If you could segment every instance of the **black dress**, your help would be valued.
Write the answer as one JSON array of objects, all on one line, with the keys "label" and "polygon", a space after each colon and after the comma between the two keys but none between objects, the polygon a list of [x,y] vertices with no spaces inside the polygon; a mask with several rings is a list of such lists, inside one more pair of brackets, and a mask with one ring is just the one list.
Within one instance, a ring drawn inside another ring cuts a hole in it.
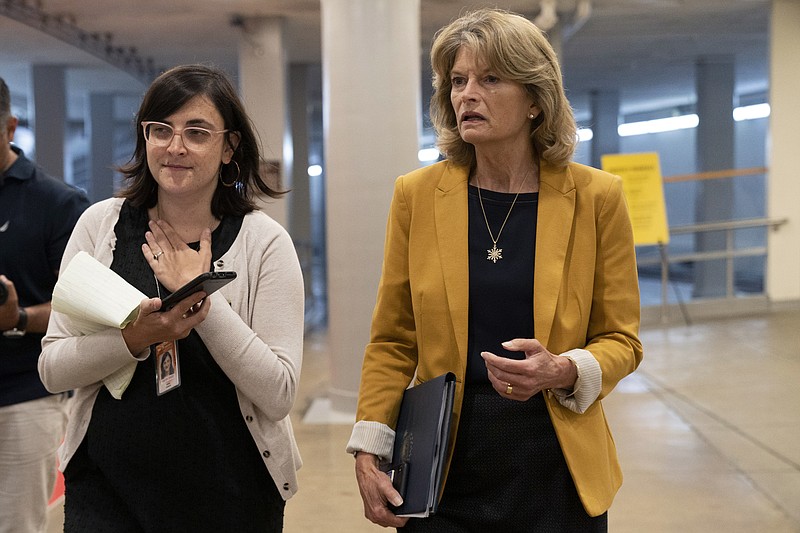
[{"label": "black dress", "polygon": [[[131,382],[121,400],[115,400],[103,386],[95,402],[87,434],[65,472],[65,532],[217,532],[222,531],[265,532],[282,530],[284,503],[243,420],[233,384],[216,363],[196,332],[178,342],[178,353],[182,385],[160,396],[156,394],[155,356],[139,362]],[[141,252],[148,219],[146,210],[133,208],[125,201],[115,228],[117,241],[111,268],[149,297],[158,295],[155,279]],[[212,260],[216,261],[230,247],[241,227],[242,217],[225,217],[212,235]],[[166,295],[165,288],[160,287],[161,297]]]},{"label": "black dress", "polygon": [[497,241],[502,259],[491,253],[493,245],[479,201],[477,188],[469,186],[469,235],[470,309],[467,378],[454,454],[437,514],[428,518],[413,518],[399,531],[448,533],[501,531],[505,533],[556,532],[603,532],[607,530],[607,515],[590,518],[584,510],[567,467],[541,392],[523,403],[500,396],[492,387],[480,351],[488,351],[506,357],[521,358],[520,354],[504,351],[501,342],[515,338],[535,338],[533,283],[538,193],[520,194],[513,208],[514,195],[480,190],[491,233],[496,237],[508,213],[508,219]]}]

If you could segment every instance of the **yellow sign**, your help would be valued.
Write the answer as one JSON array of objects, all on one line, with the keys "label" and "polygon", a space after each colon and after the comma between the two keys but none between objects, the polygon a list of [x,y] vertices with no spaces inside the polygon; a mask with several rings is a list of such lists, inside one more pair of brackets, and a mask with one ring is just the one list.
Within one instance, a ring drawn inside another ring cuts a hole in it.
[{"label": "yellow sign", "polygon": [[651,153],[619,154],[602,155],[601,162],[603,170],[621,177],[633,228],[635,245],[666,245],[669,241],[669,234],[658,153]]}]

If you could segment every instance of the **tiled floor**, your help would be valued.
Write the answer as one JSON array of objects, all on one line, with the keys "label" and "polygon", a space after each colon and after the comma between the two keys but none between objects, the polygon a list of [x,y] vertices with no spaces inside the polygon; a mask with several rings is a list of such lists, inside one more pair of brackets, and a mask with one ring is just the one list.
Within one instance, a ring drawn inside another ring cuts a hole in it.
[{"label": "tiled floor", "polygon": [[[705,532],[746,533],[768,531],[775,533],[800,532],[800,309],[794,308],[764,315],[685,325],[648,327],[641,332],[646,357],[637,373],[625,379],[604,403],[616,441],[626,480],[609,513],[609,530],[614,533]],[[301,491],[286,505],[286,533],[359,533],[385,530],[369,523],[364,517],[353,470],[353,459],[343,451],[350,432],[350,424],[305,423],[304,414],[316,399],[325,392],[328,382],[326,347],[323,333],[308,336],[299,398],[293,414],[294,427],[305,463],[299,474]]]},{"label": "tiled floor", "polygon": [[[645,346],[645,358],[637,373],[625,379],[604,402],[626,479],[609,514],[609,530],[614,533],[697,532],[746,533],[768,531],[776,533],[800,532],[800,308],[748,318],[728,319],[695,324],[650,327],[640,332]],[[351,430],[349,424],[304,424],[302,416],[316,394],[324,393],[328,377],[324,335],[313,335],[308,337],[301,386],[302,394],[292,419],[305,464],[299,473],[301,490],[286,506],[286,533],[357,532],[386,531],[365,521],[353,471],[353,459],[343,451]]]}]

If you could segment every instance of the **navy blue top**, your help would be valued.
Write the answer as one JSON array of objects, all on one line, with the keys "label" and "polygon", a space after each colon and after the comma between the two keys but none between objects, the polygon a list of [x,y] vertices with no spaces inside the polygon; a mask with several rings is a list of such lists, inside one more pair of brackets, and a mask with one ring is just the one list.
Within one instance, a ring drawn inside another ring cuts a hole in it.
[{"label": "navy blue top", "polygon": [[[524,193],[519,195],[512,209],[515,193],[502,193],[481,189],[481,196],[491,232],[497,240],[497,248],[502,250],[500,259],[495,262],[488,258],[493,245],[480,204],[477,187],[469,186],[469,311],[467,383],[489,383],[487,371],[480,352],[489,351],[499,356],[522,359],[520,352],[509,352],[502,348],[501,343],[514,338],[534,338],[533,298],[534,268],[538,199],[538,193]],[[508,214],[508,220],[503,228],[503,222]]]},{"label": "navy blue top", "polygon": [[[22,308],[50,301],[62,255],[74,226],[82,212],[91,204],[84,192],[60,180],[51,177],[29,160],[19,148],[11,146],[19,157],[0,177],[0,272],[13,282]],[[30,333],[20,338],[7,338],[0,335],[0,407],[43,397],[48,394],[39,377],[37,366],[43,334]]]}]

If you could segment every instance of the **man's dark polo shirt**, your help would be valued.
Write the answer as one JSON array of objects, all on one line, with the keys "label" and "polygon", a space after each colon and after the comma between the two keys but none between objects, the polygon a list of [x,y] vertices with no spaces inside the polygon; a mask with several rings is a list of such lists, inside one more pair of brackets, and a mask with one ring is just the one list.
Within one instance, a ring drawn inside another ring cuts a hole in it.
[{"label": "man's dark polo shirt", "polygon": [[[19,157],[0,178],[0,272],[14,283],[22,308],[50,301],[64,249],[77,220],[90,203],[85,193],[74,187],[47,175],[29,160],[19,148],[12,147]],[[0,407],[39,398],[48,394],[39,377],[37,363],[41,350],[42,334],[29,333],[21,338],[7,338],[0,335]]]}]

